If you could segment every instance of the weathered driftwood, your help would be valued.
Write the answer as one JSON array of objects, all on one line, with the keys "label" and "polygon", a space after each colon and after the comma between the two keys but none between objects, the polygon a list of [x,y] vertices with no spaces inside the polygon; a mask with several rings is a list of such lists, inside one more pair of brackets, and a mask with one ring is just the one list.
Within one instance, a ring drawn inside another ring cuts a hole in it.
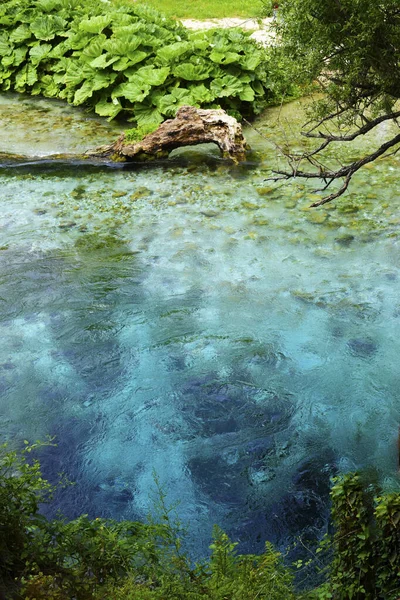
[{"label": "weathered driftwood", "polygon": [[107,156],[114,160],[125,160],[144,159],[152,157],[161,157],[167,155],[175,148],[213,142],[219,147],[223,156],[230,158],[236,162],[244,159],[247,145],[243,136],[241,125],[236,119],[230,116],[223,110],[206,110],[184,105],[178,111],[175,118],[168,120],[161,124],[157,130],[145,136],[142,140],[135,142],[126,141],[125,133],[121,135],[115,143],[87,152],[91,156]]},{"label": "weathered driftwood", "polygon": [[68,154],[57,154],[42,156],[28,156],[10,153],[0,153],[0,162],[5,164],[37,162],[48,162],[101,163],[120,162],[151,159],[166,156],[175,148],[211,142],[216,144],[220,149],[223,156],[237,162],[245,158],[247,145],[243,135],[241,125],[232,117],[222,110],[211,110],[199,109],[188,106],[184,106],[179,109],[175,118],[168,120],[161,124],[157,130],[137,142],[128,142],[123,133],[113,144],[90,150],[84,153]]}]

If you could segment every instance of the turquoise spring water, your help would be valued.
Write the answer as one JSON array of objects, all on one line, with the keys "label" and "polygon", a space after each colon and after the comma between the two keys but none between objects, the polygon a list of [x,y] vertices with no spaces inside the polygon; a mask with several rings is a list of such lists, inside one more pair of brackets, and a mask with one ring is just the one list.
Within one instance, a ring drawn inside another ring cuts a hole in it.
[{"label": "turquoise spring water", "polygon": [[[236,168],[221,160],[212,145],[176,153],[164,163],[124,168],[1,159],[0,270],[1,321],[0,400],[1,438],[15,445],[54,434],[58,445],[41,452],[45,476],[54,480],[62,470],[77,484],[61,492],[47,514],[54,515],[58,509],[71,518],[85,511],[88,515],[141,520],[153,511],[156,472],[171,504],[179,501],[178,516],[190,526],[188,545],[197,556],[206,554],[213,523],[218,523],[240,542],[242,551],[259,551],[267,538],[283,547],[300,537],[317,539],[327,527],[329,478],[337,472],[369,467],[376,470],[388,490],[397,484],[397,435],[400,415],[398,358],[400,354],[400,256],[398,174],[400,156],[393,156],[360,173],[346,197],[319,211],[307,209],[315,195],[312,188],[297,182],[283,186],[264,182],[269,168],[277,162],[275,148],[253,131],[246,132],[254,151],[248,164]],[[119,129],[61,104],[6,95],[0,97],[0,150],[43,157],[51,152],[74,152],[113,140]],[[281,135],[274,110],[258,125],[267,137]],[[281,120],[295,130],[300,106],[286,106]]]}]

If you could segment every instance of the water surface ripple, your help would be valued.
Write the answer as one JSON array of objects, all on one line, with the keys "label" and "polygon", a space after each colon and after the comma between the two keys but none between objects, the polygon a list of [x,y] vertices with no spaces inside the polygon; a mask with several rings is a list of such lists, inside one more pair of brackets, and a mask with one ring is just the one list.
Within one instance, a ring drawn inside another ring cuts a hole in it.
[{"label": "water surface ripple", "polygon": [[[396,176],[400,159],[394,156],[359,175],[348,195],[326,210],[309,211],[313,190],[297,183],[282,187],[265,183],[267,168],[277,158],[264,140],[249,132],[255,152],[247,167],[229,167],[211,146],[189,150],[156,167],[110,170],[91,167],[36,165],[0,168],[1,189],[0,238],[0,296],[1,308],[0,406],[2,438],[16,444],[55,434],[58,445],[42,452],[45,475],[54,480],[62,470],[77,484],[63,491],[47,514],[53,515],[60,508],[69,518],[85,512],[93,517],[144,518],[153,508],[155,471],[168,494],[168,503],[179,502],[179,516],[190,525],[189,545],[195,557],[206,554],[213,522],[217,522],[239,541],[243,551],[259,551],[267,538],[283,547],[300,536],[313,540],[322,534],[327,524],[329,480],[336,472],[365,467],[375,468],[388,489],[396,482],[396,438],[400,418],[398,357],[400,353],[400,305],[399,204]],[[37,122],[35,133],[42,150],[75,151],[110,140],[117,131],[57,103],[40,101],[46,120]],[[34,119],[37,105],[14,96],[2,96],[0,103],[23,130]],[[19,136],[12,151],[32,150],[36,143],[32,137]],[[49,130],[49,122],[58,123],[58,140]],[[62,117],[74,127],[60,127]]]}]

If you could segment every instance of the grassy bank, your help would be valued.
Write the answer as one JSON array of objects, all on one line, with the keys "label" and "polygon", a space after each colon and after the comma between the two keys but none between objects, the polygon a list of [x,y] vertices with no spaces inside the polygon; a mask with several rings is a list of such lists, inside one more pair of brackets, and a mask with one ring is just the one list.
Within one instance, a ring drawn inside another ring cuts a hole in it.
[{"label": "grassy bank", "polygon": [[263,4],[262,0],[249,0],[245,3],[238,0],[224,0],[217,2],[210,0],[139,0],[140,3],[149,5],[164,13],[168,16],[180,19],[200,19],[223,18],[237,17],[248,18],[256,18],[262,16]]}]

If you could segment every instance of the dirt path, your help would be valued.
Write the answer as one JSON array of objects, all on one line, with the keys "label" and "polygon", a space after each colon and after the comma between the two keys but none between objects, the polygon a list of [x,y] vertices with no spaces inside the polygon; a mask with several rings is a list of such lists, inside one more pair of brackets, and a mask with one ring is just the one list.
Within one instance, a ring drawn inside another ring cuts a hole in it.
[{"label": "dirt path", "polygon": [[190,29],[209,29],[218,27],[225,28],[238,27],[254,31],[251,35],[252,38],[264,45],[271,45],[275,43],[276,33],[274,27],[272,18],[266,18],[261,20],[237,18],[225,18],[223,19],[212,19],[204,21],[189,19],[181,20],[184,26]]}]

